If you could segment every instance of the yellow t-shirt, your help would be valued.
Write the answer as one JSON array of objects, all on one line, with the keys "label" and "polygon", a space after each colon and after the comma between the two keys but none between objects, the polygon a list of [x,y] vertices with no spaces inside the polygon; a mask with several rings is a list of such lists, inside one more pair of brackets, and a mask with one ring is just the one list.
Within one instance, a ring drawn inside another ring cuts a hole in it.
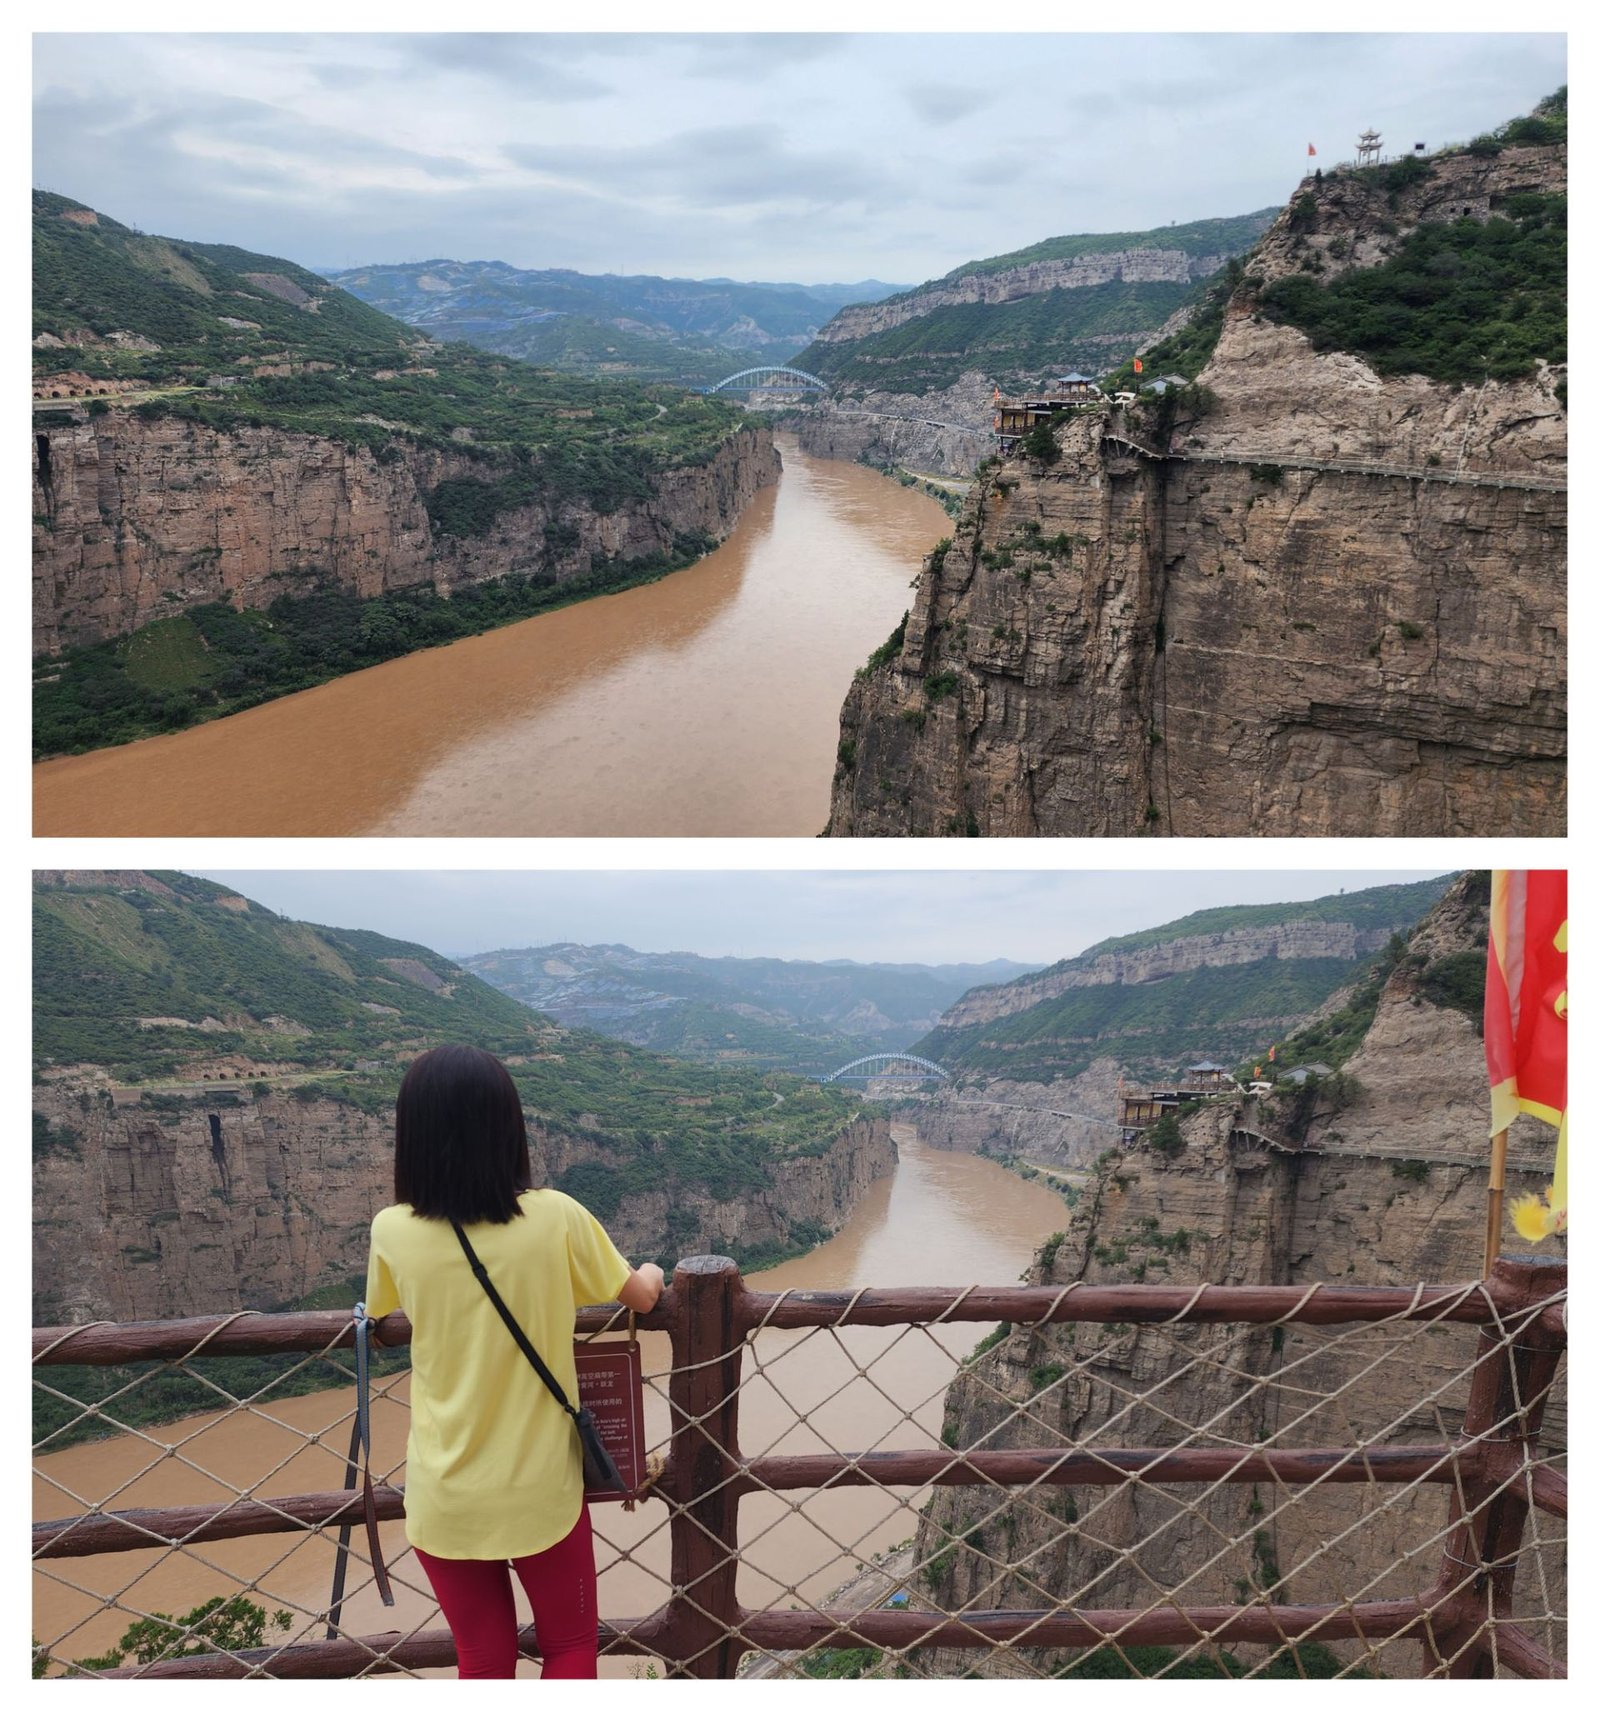
[{"label": "yellow t-shirt", "polygon": [[[365,1302],[373,1318],[403,1307],[413,1326],[409,1432],[405,1481],[407,1539],[438,1558],[496,1560],[539,1553],[562,1540],[578,1520],[582,1501],[582,1461],[576,1430],[521,1352],[474,1274],[448,1221],[420,1218],[405,1204],[380,1210],[373,1221]],[[519,1198],[522,1215],[504,1224],[474,1224],[463,1227],[496,1289],[574,1406],[578,1395],[572,1350],[576,1305],[612,1301],[632,1271],[600,1224],[581,1204],[556,1190],[525,1191]]]}]

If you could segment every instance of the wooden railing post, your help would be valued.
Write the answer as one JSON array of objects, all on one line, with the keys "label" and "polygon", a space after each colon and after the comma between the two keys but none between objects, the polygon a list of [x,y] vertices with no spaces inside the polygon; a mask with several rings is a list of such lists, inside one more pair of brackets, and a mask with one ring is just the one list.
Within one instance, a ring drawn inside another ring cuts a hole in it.
[{"label": "wooden railing post", "polygon": [[1455,1679],[1494,1675],[1492,1623],[1510,1620],[1518,1554],[1531,1496],[1528,1465],[1537,1447],[1548,1395],[1567,1340],[1539,1306],[1566,1287],[1566,1262],[1519,1254],[1495,1259],[1489,1285],[1508,1331],[1489,1325],[1481,1334],[1462,1432],[1463,1441],[1481,1444],[1486,1453],[1475,1476],[1465,1481],[1452,1498],[1441,1575],[1423,1603],[1436,1608],[1447,1601],[1448,1618],[1431,1639],[1436,1661]]},{"label": "wooden railing post", "polygon": [[741,1617],[737,1596],[738,1552],[738,1397],[742,1364],[742,1322],[736,1309],[743,1285],[736,1262],[723,1256],[697,1256],[680,1260],[672,1277],[677,1306],[673,1337],[673,1368],[669,1389],[673,1435],[662,1487],[675,1508],[670,1524],[672,1593],[657,1639],[673,1674],[704,1678],[732,1678],[749,1644],[736,1633]]}]

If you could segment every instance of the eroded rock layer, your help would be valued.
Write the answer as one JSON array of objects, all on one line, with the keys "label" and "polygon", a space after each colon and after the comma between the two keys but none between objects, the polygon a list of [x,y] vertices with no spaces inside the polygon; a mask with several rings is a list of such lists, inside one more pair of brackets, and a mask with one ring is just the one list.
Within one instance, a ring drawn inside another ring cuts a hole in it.
[{"label": "eroded rock layer", "polygon": [[780,465],[767,429],[750,429],[731,436],[708,463],[669,468],[656,475],[649,498],[625,500],[609,512],[560,494],[504,510],[479,535],[446,534],[430,520],[426,498],[442,481],[491,480],[507,473],[466,455],[395,446],[382,451],[269,427],[220,431],[175,418],[147,421],[114,410],[69,427],[42,428],[34,437],[34,648],[40,655],[118,635],[200,604],[225,600],[245,609],[332,583],[365,598],[430,583],[442,592],[510,574],[540,575],[558,583],[587,572],[593,560],[634,560],[672,551],[677,536],[722,538],[757,491],[777,479]]},{"label": "eroded rock layer", "polygon": [[1564,147],[1441,160],[1430,180],[1391,195],[1348,173],[1312,189],[1315,231],[1287,209],[1251,260],[1202,381],[1210,406],[1175,420],[1149,408],[1084,412],[1065,421],[1054,463],[1016,456],[981,474],[950,545],[927,561],[901,649],[857,679],[844,704],[830,831],[843,835],[1373,835],[1561,834],[1565,823],[1565,371],[1541,364],[1531,379],[1458,387],[1411,375],[1385,379],[1354,354],[1316,350],[1305,335],[1258,312],[1259,292],[1285,274],[1376,264],[1418,223],[1486,213],[1512,195],[1565,192]]},{"label": "eroded rock layer", "polygon": [[[226,1085],[149,1098],[42,1085],[35,1090],[35,1111],[72,1145],[36,1161],[34,1173],[34,1324],[66,1323],[99,1316],[121,1321],[273,1307],[364,1274],[371,1216],[392,1200],[392,1117],[284,1086],[257,1097]],[[626,1195],[605,1222],[619,1246],[635,1260],[705,1251],[767,1252],[811,1244],[842,1226],[867,1185],[893,1170],[896,1157],[887,1118],[864,1116],[847,1123],[826,1152],[786,1159],[765,1185],[720,1198],[698,1185],[671,1197],[659,1192]],[[560,1180],[574,1166],[606,1155],[599,1141],[532,1121],[528,1132],[536,1185]]]}]

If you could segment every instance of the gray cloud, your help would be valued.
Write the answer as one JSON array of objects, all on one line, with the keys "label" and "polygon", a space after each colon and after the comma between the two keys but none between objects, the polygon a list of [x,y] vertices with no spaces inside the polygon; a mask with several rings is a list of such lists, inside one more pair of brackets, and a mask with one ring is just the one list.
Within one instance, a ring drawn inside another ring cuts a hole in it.
[{"label": "gray cloud", "polygon": [[901,93],[922,123],[936,127],[951,125],[991,104],[995,98],[992,94],[955,83],[927,82],[907,85]]},{"label": "gray cloud", "polygon": [[[429,257],[500,258],[518,265],[745,278],[918,280],[1061,233],[1130,230],[1279,204],[1295,185],[1310,140],[1332,161],[1367,123],[1410,141],[1465,139],[1525,108],[1567,77],[1561,36],[979,35],[82,35],[35,36],[35,181],[152,231],[256,249],[326,266]],[[1048,98],[1017,114],[992,96],[1018,88],[1019,72]]]}]

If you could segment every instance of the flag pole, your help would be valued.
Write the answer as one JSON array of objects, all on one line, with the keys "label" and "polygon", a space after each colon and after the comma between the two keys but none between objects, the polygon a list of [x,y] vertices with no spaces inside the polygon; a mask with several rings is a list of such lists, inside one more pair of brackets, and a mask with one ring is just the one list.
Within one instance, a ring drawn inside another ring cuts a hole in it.
[{"label": "flag pole", "polygon": [[1484,1260],[1482,1276],[1487,1278],[1500,1251],[1508,1135],[1508,1129],[1501,1129],[1492,1136],[1487,1222],[1486,1227]]}]

